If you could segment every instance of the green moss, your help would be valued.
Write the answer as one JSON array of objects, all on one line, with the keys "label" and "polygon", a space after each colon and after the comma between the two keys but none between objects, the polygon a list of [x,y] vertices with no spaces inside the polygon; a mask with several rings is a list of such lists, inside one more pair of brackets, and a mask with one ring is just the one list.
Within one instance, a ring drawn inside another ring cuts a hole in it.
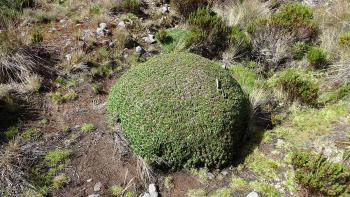
[{"label": "green moss", "polygon": [[10,140],[14,138],[19,132],[19,131],[18,127],[11,127],[7,129],[4,133],[5,138],[8,140]]},{"label": "green moss", "polygon": [[279,197],[283,196],[283,195],[279,193],[277,189],[273,186],[270,185],[263,182],[258,181],[254,181],[250,183],[250,186],[256,190],[258,192],[264,196],[275,197]]},{"label": "green moss", "polygon": [[247,181],[242,178],[238,177],[233,177],[231,181],[230,186],[233,191],[246,190],[250,189],[249,188],[249,185]]},{"label": "green moss", "polygon": [[123,195],[124,189],[124,188],[118,185],[114,185],[109,189],[113,196],[118,197]]},{"label": "green moss", "polygon": [[168,40],[167,42],[161,43],[162,48],[164,48],[166,52],[179,51],[180,51],[186,48],[187,42],[188,40],[191,36],[191,31],[185,30],[186,29],[174,28],[169,28],[171,29],[166,29],[167,34],[169,39]]},{"label": "green moss", "polygon": [[277,170],[280,164],[278,163],[274,160],[269,158],[262,153],[259,152],[258,149],[256,149],[253,154],[249,155],[245,163],[247,166],[249,168],[255,173],[264,179],[271,180],[277,177],[278,177],[278,173]]},{"label": "green moss", "polygon": [[170,53],[152,58],[145,63],[134,67],[120,79],[112,89],[109,96],[107,110],[110,118],[120,118],[125,136],[135,153],[152,161],[158,157],[174,167],[179,167],[185,165],[189,167],[201,164],[208,166],[221,166],[231,162],[235,157],[235,153],[239,152],[238,146],[245,131],[243,126],[247,119],[248,111],[248,102],[239,85],[227,72],[214,62],[193,54],[183,53]]},{"label": "green moss", "polygon": [[350,184],[350,172],[349,168],[343,165],[336,163],[329,162],[324,156],[320,155],[315,155],[305,152],[294,152],[292,160],[292,163],[295,169],[296,173],[295,177],[297,182],[302,186],[308,189],[312,193],[316,193],[320,192],[326,196],[339,196],[342,194],[350,194],[349,186]]},{"label": "green moss", "polygon": [[303,103],[307,104],[312,105],[316,104],[318,96],[319,91],[319,87],[317,82],[307,73],[305,71],[291,68],[276,74],[268,81],[272,87],[279,89],[286,93],[289,101],[299,100]]},{"label": "green moss", "polygon": [[316,47],[311,47],[313,48],[310,48],[307,54],[307,59],[310,65],[311,66],[318,69],[319,68],[324,68],[328,63],[328,57],[325,51],[321,49]]},{"label": "green moss", "polygon": [[207,192],[203,189],[190,189],[192,190],[188,190],[186,194],[186,197],[205,197],[207,196]]},{"label": "green moss", "polygon": [[50,151],[45,155],[44,159],[46,162],[48,166],[55,166],[61,162],[67,159],[68,159],[69,155],[70,155],[70,151],[65,149],[55,149]]},{"label": "green moss", "polygon": [[30,128],[28,129],[27,129],[21,134],[22,138],[26,141],[37,138],[41,135],[40,131],[38,129]]},{"label": "green moss", "polygon": [[230,188],[223,188],[216,190],[212,195],[211,193],[210,197],[229,197],[233,196],[231,194],[232,192]]},{"label": "green moss", "polygon": [[207,183],[209,180],[208,176],[209,170],[206,168],[196,169],[194,168],[190,170],[191,174],[192,174],[198,178],[201,183]]},{"label": "green moss", "polygon": [[52,185],[54,189],[59,189],[63,187],[64,186],[69,183],[70,180],[69,177],[66,176],[66,174],[61,174],[59,175],[54,177],[53,182],[52,180]]},{"label": "green moss", "polygon": [[81,131],[85,133],[91,132],[95,130],[96,130],[96,126],[94,124],[90,123],[84,123],[81,128]]},{"label": "green moss", "polygon": [[338,41],[339,45],[343,47],[350,47],[350,31],[348,32],[343,33],[339,36]]}]

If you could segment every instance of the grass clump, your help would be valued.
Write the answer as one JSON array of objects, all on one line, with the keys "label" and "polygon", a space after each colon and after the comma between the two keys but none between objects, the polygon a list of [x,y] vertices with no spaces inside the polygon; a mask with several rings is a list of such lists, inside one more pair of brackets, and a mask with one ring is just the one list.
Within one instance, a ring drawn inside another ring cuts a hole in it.
[{"label": "grass clump", "polygon": [[170,41],[171,37],[168,36],[170,35],[168,35],[166,30],[165,29],[161,29],[156,35],[156,39],[161,43],[165,43]]},{"label": "grass clump", "polygon": [[85,133],[88,133],[93,131],[96,130],[96,126],[94,124],[90,123],[84,123],[81,128],[81,131]]},{"label": "grass clump", "polygon": [[55,189],[59,189],[63,187],[68,184],[70,180],[69,177],[68,178],[66,174],[61,174],[59,175],[54,177],[52,181],[52,187]]},{"label": "grass clump", "polygon": [[21,134],[22,138],[26,141],[37,138],[41,135],[40,131],[38,129],[30,128],[28,129],[27,129]]},{"label": "grass clump", "polygon": [[350,172],[349,168],[341,164],[329,162],[323,155],[316,155],[305,152],[295,151],[292,156],[292,164],[296,172],[295,175],[296,181],[303,187],[309,190],[309,192],[316,195],[319,194],[326,196],[334,196],[349,195],[350,193],[349,187],[350,183]]},{"label": "grass clump", "polygon": [[175,28],[165,29],[167,36],[168,34],[168,38],[167,42],[161,43],[163,42],[160,42],[161,46],[165,49],[166,52],[179,51],[186,48],[187,47],[187,43],[190,38],[192,34],[191,31],[183,29],[177,28]]},{"label": "grass clump", "polygon": [[169,190],[173,188],[174,186],[174,178],[171,176],[167,176],[166,178],[165,176],[164,183],[164,187]]},{"label": "grass clump", "polygon": [[293,47],[292,50],[292,54],[294,59],[297,60],[301,60],[305,55],[308,51],[310,47],[310,46],[304,42],[296,42]]},{"label": "grass clump", "polygon": [[112,89],[109,96],[107,110],[111,120],[119,117],[125,136],[134,152],[152,162],[160,158],[172,167],[190,167],[200,165],[211,167],[216,166],[222,166],[234,160],[236,153],[239,152],[240,141],[245,132],[244,127],[249,110],[248,102],[239,85],[226,70],[222,69],[219,65],[209,60],[194,54],[184,53],[171,53],[152,58],[145,63],[133,68],[120,79]]},{"label": "grass clump", "polygon": [[43,34],[39,31],[35,31],[32,35],[31,42],[34,44],[42,42],[44,39]]},{"label": "grass clump", "polygon": [[277,170],[279,166],[279,163],[269,158],[256,150],[254,153],[247,158],[247,162],[246,162],[248,166],[253,172],[266,179],[273,179],[277,177]]},{"label": "grass clump", "polygon": [[339,36],[338,41],[339,45],[343,47],[350,48],[350,31],[348,32],[343,33]]},{"label": "grass clump", "polygon": [[202,7],[190,14],[187,21],[191,28],[192,34],[191,38],[188,41],[188,45],[192,46],[193,50],[197,51],[206,57],[212,57],[218,55],[220,51],[222,51],[227,45],[227,41],[229,36],[230,30],[220,16],[219,16],[208,7]]},{"label": "grass clump", "polygon": [[329,92],[326,92],[321,95],[320,96],[320,102],[325,103],[334,102],[338,101],[343,98],[349,95],[350,93],[350,83],[346,83],[338,88]]},{"label": "grass clump", "polygon": [[328,62],[327,53],[321,49],[316,47],[311,47],[307,54],[307,59],[309,63],[309,65],[316,69],[323,68],[327,65]]},{"label": "grass clump", "polygon": [[70,151],[65,149],[55,149],[50,151],[45,155],[44,159],[46,162],[48,166],[55,166],[61,162],[67,159],[68,159],[69,155],[70,155]]},{"label": "grass clump", "polygon": [[122,7],[125,12],[130,12],[136,14],[140,11],[140,7],[141,5],[140,0],[123,0],[122,3]]},{"label": "grass clump", "polygon": [[186,18],[187,17],[193,12],[197,10],[200,7],[205,6],[208,4],[208,0],[172,0],[171,2],[171,6],[174,7],[177,12],[181,15]]},{"label": "grass clump", "polygon": [[10,140],[14,138],[19,132],[19,131],[18,127],[12,127],[8,128],[4,133],[4,136],[6,140]]},{"label": "grass clump", "polygon": [[271,80],[270,78],[270,84],[274,87],[281,90],[287,94],[287,100],[292,101],[298,100],[303,103],[307,104],[312,105],[316,104],[319,92],[319,88],[318,83],[311,79],[309,75],[304,73],[305,71],[300,70],[292,68],[286,70],[276,74]]},{"label": "grass clump", "polygon": [[117,197],[122,196],[124,192],[124,188],[118,185],[114,185],[110,188],[110,193],[111,191],[112,195]]},{"label": "grass clump", "polygon": [[232,26],[231,32],[229,36],[229,40],[231,45],[233,45],[237,47],[239,47],[240,51],[242,51],[242,52],[250,50],[252,47],[252,43],[250,39],[239,27],[235,26],[233,28]]}]

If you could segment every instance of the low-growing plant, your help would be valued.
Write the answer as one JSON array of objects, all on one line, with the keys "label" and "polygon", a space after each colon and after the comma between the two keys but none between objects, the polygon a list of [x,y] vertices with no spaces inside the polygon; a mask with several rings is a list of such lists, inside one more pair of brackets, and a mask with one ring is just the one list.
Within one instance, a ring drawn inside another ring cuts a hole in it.
[{"label": "low-growing plant", "polygon": [[349,95],[350,93],[350,83],[347,83],[334,90],[327,92],[326,92],[321,95],[320,96],[320,102],[326,103],[339,101],[341,99]]},{"label": "low-growing plant", "polygon": [[109,95],[107,108],[109,119],[112,124],[119,119],[123,128],[124,134],[134,152],[154,165],[159,161],[165,161],[169,167],[174,168],[202,166],[212,167],[217,166],[223,166],[233,161],[239,152],[240,143],[245,132],[244,126],[247,119],[249,108],[248,101],[239,85],[226,70],[222,69],[220,65],[207,59],[194,54],[181,52],[161,55],[150,59],[142,65],[135,66],[114,85]]},{"label": "low-growing plant", "polygon": [[113,196],[117,197],[122,196],[124,192],[124,188],[118,185],[114,185],[109,189]]},{"label": "low-growing plant", "polygon": [[140,0],[123,0],[122,3],[122,7],[124,11],[129,12],[136,14],[139,13],[141,5]]},{"label": "low-growing plant", "polygon": [[232,45],[234,45],[239,48],[239,50],[243,52],[251,50],[252,44],[250,39],[239,27],[235,26],[233,28],[232,26],[231,32],[229,36],[229,40]]},{"label": "low-growing plant", "polygon": [[291,68],[276,74],[270,81],[270,84],[274,87],[279,89],[286,93],[289,101],[293,101],[298,100],[306,104],[312,105],[316,104],[319,92],[319,87],[316,81],[312,79],[310,75],[305,73],[305,71]]},{"label": "low-growing plant", "polygon": [[94,124],[90,123],[84,123],[81,128],[81,131],[85,133],[91,132],[95,130],[96,130],[96,126]]},{"label": "low-growing plant", "polygon": [[59,189],[68,184],[70,180],[69,177],[68,178],[66,174],[61,174],[59,175],[54,177],[52,181],[52,187],[55,189]]},{"label": "low-growing plant", "polygon": [[171,37],[168,35],[166,30],[165,29],[161,29],[156,35],[156,39],[161,43],[166,43],[170,41]]},{"label": "low-growing plant", "polygon": [[102,7],[98,4],[95,4],[91,5],[89,9],[89,13],[92,15],[97,15],[101,13],[101,11]]},{"label": "low-growing plant", "polygon": [[7,129],[4,133],[5,138],[8,140],[10,140],[14,138],[19,132],[19,131],[18,127],[11,127]]},{"label": "low-growing plant", "polygon": [[187,41],[191,38],[192,34],[191,31],[185,29],[175,28],[169,28],[171,29],[166,29],[167,34],[170,39],[166,42],[162,43],[160,43],[161,47],[165,49],[166,52],[179,51],[186,49],[187,45],[191,42]]},{"label": "low-growing plant", "polygon": [[305,55],[308,51],[310,47],[310,46],[304,42],[296,42],[293,47],[292,50],[293,58],[296,60],[301,60]]},{"label": "low-growing plant", "polygon": [[39,43],[43,41],[44,39],[43,34],[39,31],[35,31],[32,35],[31,42],[34,43]]},{"label": "low-growing plant", "polygon": [[78,94],[74,91],[70,91],[64,95],[63,96],[63,100],[66,101],[71,101],[75,100],[78,96]]},{"label": "low-growing plant", "polygon": [[295,151],[292,156],[291,162],[294,167],[295,171],[295,178],[298,184],[307,189],[308,189],[311,194],[329,196],[346,196],[350,194],[350,171],[348,167],[344,165],[337,163],[333,163],[327,160],[328,159],[321,154],[319,155],[301,151]]},{"label": "low-growing plant", "polygon": [[102,86],[98,84],[92,84],[91,88],[94,94],[97,94],[101,93],[102,89]]},{"label": "low-growing plant", "polygon": [[53,92],[55,93],[50,93],[49,96],[52,102],[56,104],[62,104],[64,101],[62,94],[59,92]]},{"label": "low-growing plant", "polygon": [[172,0],[171,2],[171,6],[181,15],[186,18],[187,17],[193,12],[197,10],[200,7],[206,6],[208,4],[208,0]]},{"label": "low-growing plant", "polygon": [[69,158],[70,154],[70,151],[65,149],[55,149],[50,151],[45,155],[44,159],[48,166],[52,167],[57,165],[63,161]]},{"label": "low-growing plant", "polygon": [[316,69],[323,68],[328,64],[328,60],[327,53],[323,50],[319,48],[315,47],[311,47],[307,53],[307,59],[311,67],[316,68]]},{"label": "low-growing plant", "polygon": [[164,183],[164,187],[169,190],[173,188],[174,186],[174,178],[171,176],[167,176],[166,178],[165,176]]},{"label": "low-growing plant", "polygon": [[28,129],[26,129],[21,135],[22,137],[25,141],[37,138],[38,137],[41,135],[40,131],[38,129],[30,128]]},{"label": "low-growing plant", "polygon": [[343,47],[350,48],[350,31],[348,32],[343,33],[339,36],[338,41],[339,45]]}]

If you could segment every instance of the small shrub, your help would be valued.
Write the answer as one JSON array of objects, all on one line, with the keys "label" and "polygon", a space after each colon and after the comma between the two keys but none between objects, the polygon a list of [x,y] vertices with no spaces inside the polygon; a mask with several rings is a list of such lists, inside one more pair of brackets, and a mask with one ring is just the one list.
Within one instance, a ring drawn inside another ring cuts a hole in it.
[{"label": "small shrub", "polygon": [[321,194],[327,196],[336,196],[349,195],[350,193],[349,187],[350,183],[350,172],[349,168],[341,164],[329,162],[323,155],[316,155],[305,152],[294,152],[291,160],[295,170],[295,178],[298,184],[309,190],[310,194]]},{"label": "small shrub", "polygon": [[315,26],[314,28],[312,21],[313,17],[313,12],[311,8],[307,6],[300,3],[289,3],[282,5],[280,9],[274,14],[272,16],[272,23],[278,26],[284,27],[285,28],[289,30],[293,30],[297,28],[305,28],[314,31]]},{"label": "small shrub", "polygon": [[319,87],[318,85],[314,80],[310,79],[310,76],[304,73],[305,71],[290,68],[274,76],[270,82],[271,83],[273,87],[281,89],[283,92],[287,93],[288,99],[291,101],[298,100],[306,104],[310,104],[311,105],[316,104],[318,96],[319,91]]},{"label": "small shrub", "polygon": [[122,3],[122,7],[124,11],[129,12],[136,14],[140,11],[140,7],[141,5],[140,0],[123,0]]},{"label": "small shrub", "polygon": [[19,132],[19,131],[18,127],[11,127],[7,129],[4,134],[5,134],[5,138],[8,140],[10,140],[14,138]]},{"label": "small shrub", "polygon": [[110,188],[110,192],[111,192],[113,196],[118,197],[123,195],[124,189],[124,188],[118,185],[114,185]]},{"label": "small shrub", "polygon": [[304,42],[298,42],[296,43],[295,43],[292,49],[293,58],[296,60],[301,60],[305,55],[308,51],[310,47],[309,45]]},{"label": "small shrub", "polygon": [[90,123],[84,123],[82,127],[81,126],[81,131],[85,133],[91,132],[95,130],[96,130],[96,128],[94,124]]},{"label": "small shrub", "polygon": [[238,49],[243,52],[251,49],[252,45],[250,38],[238,27],[237,26],[233,26],[231,32],[229,36],[229,40],[231,44],[236,46],[240,48]]},{"label": "small shrub", "polygon": [[156,35],[156,39],[161,43],[166,43],[170,41],[168,40],[172,38],[166,33],[168,32],[164,29],[161,29]]},{"label": "small shrub", "polygon": [[209,167],[222,166],[231,162],[239,151],[240,142],[245,131],[242,127],[246,122],[249,109],[247,99],[238,83],[219,65],[207,59],[194,54],[181,52],[166,54],[152,58],[143,64],[134,67],[115,84],[109,95],[107,109],[110,120],[113,124],[116,118],[120,119],[124,134],[134,152],[154,164],[159,158],[173,168],[189,167],[204,165]]},{"label": "small shrub", "polygon": [[43,41],[44,39],[42,33],[39,31],[35,31],[32,35],[32,37],[31,42],[34,43],[39,43]]},{"label": "small shrub", "polygon": [[321,49],[316,47],[311,47],[307,54],[307,59],[310,65],[311,66],[317,69],[319,68],[323,68],[327,65],[328,61],[326,52]]},{"label": "small shrub", "polygon": [[59,189],[63,187],[64,186],[69,183],[70,180],[69,179],[66,174],[61,174],[59,175],[54,177],[54,179],[52,181],[52,185],[54,189]]},{"label": "small shrub", "polygon": [[344,33],[339,36],[338,42],[340,46],[350,48],[350,31],[348,32],[346,32]]},{"label": "small shrub", "polygon": [[46,161],[47,165],[51,167],[55,166],[61,162],[67,159],[68,159],[69,155],[70,155],[70,151],[65,149],[55,149],[50,151],[45,155],[44,160]]},{"label": "small shrub", "polygon": [[209,7],[202,7],[197,10],[189,15],[188,20],[188,24],[191,26],[192,36],[188,44],[194,46],[194,49],[206,57],[212,57],[218,55],[227,46],[227,42],[229,35],[230,30],[220,16],[216,15]]},{"label": "small shrub", "polygon": [[191,13],[195,11],[200,7],[208,5],[208,0],[172,0],[171,2],[171,6],[181,15],[185,17],[185,18],[189,16],[190,14]]}]

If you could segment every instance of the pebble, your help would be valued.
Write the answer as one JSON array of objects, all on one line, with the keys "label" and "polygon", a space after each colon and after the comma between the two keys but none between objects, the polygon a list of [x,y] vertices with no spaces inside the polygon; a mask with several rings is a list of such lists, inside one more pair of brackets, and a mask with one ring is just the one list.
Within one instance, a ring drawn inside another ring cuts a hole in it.
[{"label": "pebble", "polygon": [[122,29],[126,28],[126,25],[124,21],[120,21],[122,22],[119,22],[117,26]]},{"label": "pebble", "polygon": [[96,192],[100,191],[102,187],[102,183],[101,182],[97,182],[94,186],[94,192]]},{"label": "pebble", "polygon": [[253,191],[249,193],[246,197],[259,197],[259,195],[256,191],[255,188]]},{"label": "pebble", "polygon": [[101,197],[101,195],[99,194],[91,194],[87,197]]},{"label": "pebble", "polygon": [[143,48],[141,46],[137,46],[136,49],[135,49],[137,54],[143,54],[145,52]]},{"label": "pebble", "polygon": [[166,3],[161,9],[161,11],[164,15],[165,14],[169,12],[169,7]]},{"label": "pebble", "polygon": [[91,179],[89,179],[85,182],[89,183],[93,180]]},{"label": "pebble", "polygon": [[146,37],[144,37],[144,41],[148,44],[152,44],[156,42],[155,37],[153,34],[150,34]]}]

